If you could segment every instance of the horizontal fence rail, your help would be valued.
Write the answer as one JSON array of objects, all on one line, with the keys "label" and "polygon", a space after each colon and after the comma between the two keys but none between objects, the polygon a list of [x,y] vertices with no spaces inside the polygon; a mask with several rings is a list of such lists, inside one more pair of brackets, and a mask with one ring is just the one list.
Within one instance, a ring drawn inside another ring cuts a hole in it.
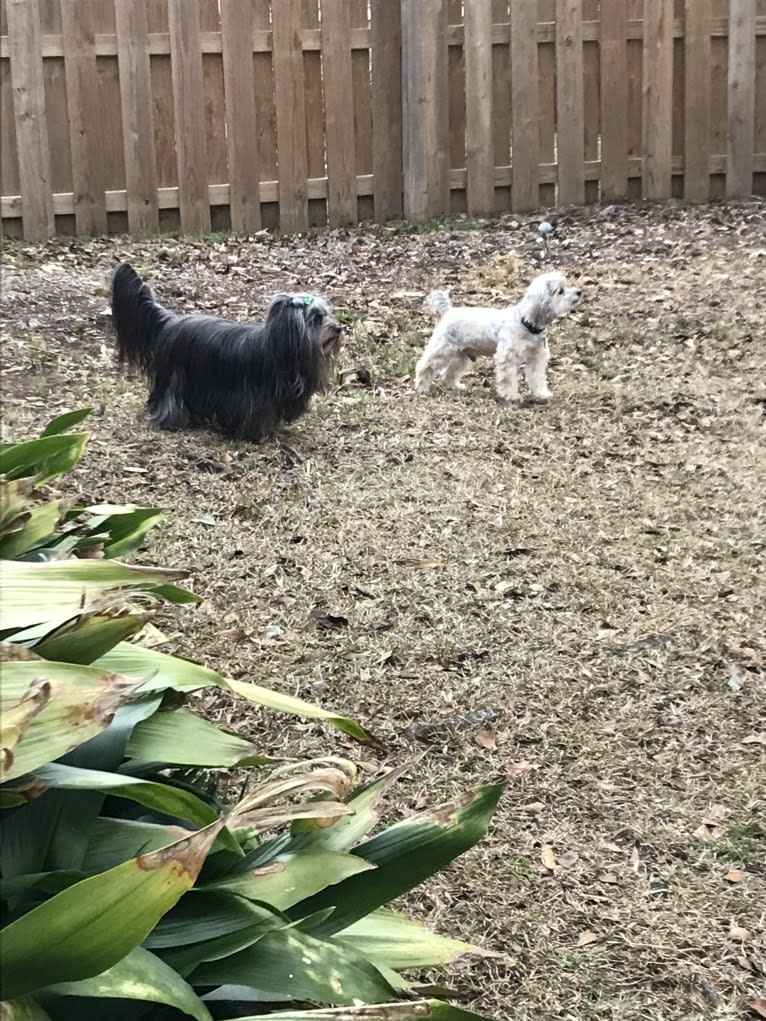
[{"label": "horizontal fence rail", "polygon": [[425,219],[462,211],[474,215],[603,201],[734,198],[766,193],[766,0],[0,0],[0,214],[4,234],[36,240],[58,233],[254,230],[268,227],[296,233],[312,225],[340,226],[362,220]]}]

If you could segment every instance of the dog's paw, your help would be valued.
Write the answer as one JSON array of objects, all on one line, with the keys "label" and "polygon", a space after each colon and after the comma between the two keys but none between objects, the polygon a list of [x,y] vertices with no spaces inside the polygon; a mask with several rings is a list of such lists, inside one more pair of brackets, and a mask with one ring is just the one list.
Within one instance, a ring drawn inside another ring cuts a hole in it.
[{"label": "dog's paw", "polygon": [[546,389],[530,394],[530,399],[535,402],[540,403],[544,403],[551,399],[552,395],[551,391]]}]

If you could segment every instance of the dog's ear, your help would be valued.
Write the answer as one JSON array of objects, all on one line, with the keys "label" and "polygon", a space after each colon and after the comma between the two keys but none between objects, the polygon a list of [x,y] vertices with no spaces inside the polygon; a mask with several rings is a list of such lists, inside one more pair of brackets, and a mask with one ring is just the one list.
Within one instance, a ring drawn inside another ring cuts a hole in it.
[{"label": "dog's ear", "polygon": [[546,282],[546,291],[551,297],[555,295],[562,286],[561,280],[554,278],[550,279]]},{"label": "dog's ear", "polygon": [[529,322],[536,328],[543,329],[547,323],[546,308],[551,304],[547,298],[540,297],[536,297],[529,305],[525,313],[525,319]]}]

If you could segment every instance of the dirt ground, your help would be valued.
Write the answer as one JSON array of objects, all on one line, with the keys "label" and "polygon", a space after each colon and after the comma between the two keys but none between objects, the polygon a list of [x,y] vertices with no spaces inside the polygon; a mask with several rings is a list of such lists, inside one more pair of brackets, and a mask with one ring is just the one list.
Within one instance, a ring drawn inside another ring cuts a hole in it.
[{"label": "dirt ground", "polygon": [[[494,398],[490,363],[479,363],[466,391],[415,397],[410,374],[432,324],[423,304],[428,289],[447,286],[468,305],[515,301],[539,265],[536,220],[523,218],[335,231],[296,238],[110,239],[6,247],[3,289],[3,398],[6,436],[23,437],[61,410],[92,404],[90,451],[64,490],[71,499],[159,505],[169,513],[136,561],[188,568],[203,604],[163,623],[171,646],[216,668],[352,713],[381,739],[381,750],[351,746],[331,731],[219,698],[205,702],[207,713],[282,755],[335,751],[353,757],[366,773],[427,753],[400,788],[391,817],[499,777],[509,783],[490,833],[478,848],[410,898],[407,905],[433,927],[505,953],[502,961],[459,961],[449,979],[472,1008],[516,1021],[758,1018],[749,1003],[766,995],[766,584],[766,205],[754,203],[732,207],[613,208],[557,214],[549,262],[580,281],[586,303],[551,331],[553,400],[546,406],[501,407]],[[170,306],[236,317],[260,317],[275,289],[325,292],[346,324],[346,345],[335,387],[279,440],[252,447],[206,433],[158,434],[146,424],[143,382],[123,377],[114,365],[104,285],[108,270],[128,258]]]}]

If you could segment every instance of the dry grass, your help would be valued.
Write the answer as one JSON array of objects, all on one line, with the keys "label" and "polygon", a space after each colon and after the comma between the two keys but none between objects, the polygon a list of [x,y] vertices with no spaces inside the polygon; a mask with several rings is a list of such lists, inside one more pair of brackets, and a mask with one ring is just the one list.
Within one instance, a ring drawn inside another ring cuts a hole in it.
[{"label": "dry grass", "polygon": [[[211,717],[258,736],[266,750],[294,753],[337,747],[371,771],[413,753],[412,723],[431,722],[428,756],[400,790],[399,812],[503,776],[509,785],[488,840],[409,900],[429,924],[508,953],[507,964],[458,964],[456,983],[474,1008],[517,1020],[746,1018],[748,1000],[766,993],[766,726],[764,553],[766,542],[764,206],[734,208],[635,210],[562,216],[557,223],[556,263],[582,279],[589,299],[579,314],[553,329],[553,401],[549,406],[506,410],[495,404],[488,366],[480,366],[467,393],[414,397],[408,377],[429,327],[422,296],[432,286],[450,285],[469,304],[514,298],[534,270],[534,224],[524,220],[419,231],[364,229],[293,239],[131,243],[124,239],[8,249],[5,288],[5,408],[8,433],[22,435],[61,409],[93,402],[91,451],[68,485],[70,497],[159,505],[171,512],[141,558],[190,568],[203,605],[169,624],[173,645],[219,669],[351,711],[381,737],[386,751],[350,748],[321,728],[275,719],[228,700],[205,704]],[[304,460],[274,441],[255,448],[206,434],[155,434],[143,419],[143,384],[117,376],[104,330],[102,278],[115,259],[128,256],[152,277],[160,296],[179,307],[255,316],[275,288],[325,290],[349,323],[344,368],[368,368],[373,386],[361,386],[353,373],[283,438]],[[336,630],[321,629],[308,614],[317,606],[348,620]]]}]

